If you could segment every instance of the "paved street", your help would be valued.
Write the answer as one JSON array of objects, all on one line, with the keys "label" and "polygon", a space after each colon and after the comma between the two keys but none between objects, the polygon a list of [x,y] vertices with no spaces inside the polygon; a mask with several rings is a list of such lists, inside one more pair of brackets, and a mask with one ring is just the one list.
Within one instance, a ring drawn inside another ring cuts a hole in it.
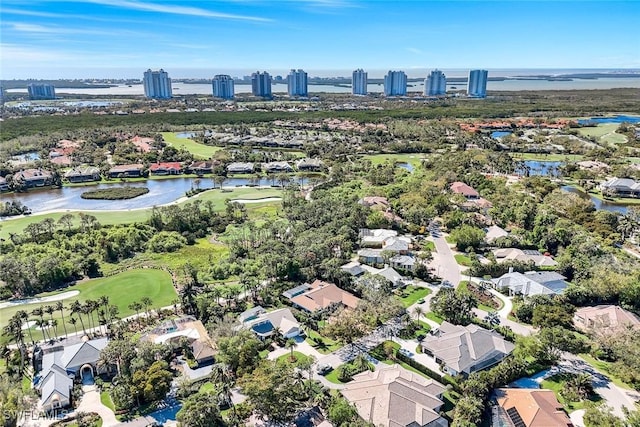
[{"label": "paved street", "polygon": [[456,261],[452,250],[446,241],[442,232],[439,231],[432,234],[433,240],[435,245],[436,251],[433,255],[433,259],[430,265],[434,270],[435,274],[442,278],[444,280],[448,280],[455,288],[461,281],[460,267]]}]

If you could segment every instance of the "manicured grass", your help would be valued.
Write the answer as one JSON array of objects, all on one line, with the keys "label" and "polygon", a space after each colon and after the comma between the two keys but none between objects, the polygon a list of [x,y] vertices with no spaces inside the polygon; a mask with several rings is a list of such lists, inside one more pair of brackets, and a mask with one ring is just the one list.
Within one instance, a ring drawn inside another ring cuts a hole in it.
[{"label": "manicured grass", "polygon": [[392,161],[396,163],[409,163],[415,168],[419,167],[421,163],[421,158],[425,158],[429,155],[425,153],[403,153],[401,154],[383,154],[367,155],[363,156],[363,160],[364,159],[370,160],[373,165],[378,165],[384,163],[388,161]]},{"label": "manicured grass", "polygon": [[437,323],[440,324],[444,321],[444,319],[438,316],[433,312],[427,312],[424,316],[428,319]]},{"label": "manicured grass", "polygon": [[[42,294],[38,296],[47,296],[63,292],[78,290],[80,293],[74,297],[63,300],[63,304],[67,307],[76,300],[82,303],[89,299],[96,300],[103,295],[108,295],[110,304],[118,307],[119,312],[118,316],[123,318],[136,313],[127,306],[133,302],[139,302],[144,296],[152,299],[152,309],[171,305],[177,295],[168,272],[154,269],[141,269],[128,271],[108,277],[89,280],[54,293]],[[24,310],[30,313],[33,309],[48,305],[55,305],[55,302],[14,306],[0,309],[0,327],[4,327],[12,316],[19,310]],[[58,335],[64,335],[64,329],[60,311],[55,311],[52,317],[58,321]],[[67,333],[75,333],[74,326],[69,323],[71,316],[70,310],[64,309]],[[42,339],[42,332],[34,326],[30,329],[34,339],[38,340]],[[76,325],[78,332],[83,331],[79,319]],[[82,320],[87,328],[88,317],[83,315]],[[25,340],[29,341],[29,333],[25,329]],[[45,314],[43,319],[48,320],[49,316]],[[30,315],[30,321],[36,318]]]},{"label": "manicured grass", "polygon": [[[584,409],[586,401],[574,402],[567,402],[561,394],[564,385],[571,377],[566,374],[558,374],[543,380],[540,388],[552,390],[558,400],[565,408],[569,412],[576,410]],[[588,401],[597,402],[603,400],[598,394],[594,393],[594,395],[590,396]]]},{"label": "manicured grass", "polygon": [[24,393],[28,393],[31,389],[31,380],[25,375],[24,374],[21,380],[21,387]]},{"label": "manicured grass", "polygon": [[422,243],[423,249],[426,250],[435,251],[435,243],[432,241],[426,241]]},{"label": "manicured grass", "polygon": [[583,136],[592,136],[596,138],[598,142],[609,144],[619,144],[629,142],[626,136],[615,132],[618,128],[620,124],[612,123],[604,123],[594,127],[585,127],[578,130],[579,134]]},{"label": "manicured grass", "polygon": [[198,392],[201,393],[211,392],[215,390],[215,385],[212,383],[208,381],[207,381],[200,387]]},{"label": "manicured grass", "polygon": [[[143,222],[149,219],[151,208],[145,209],[118,211],[74,211],[32,215],[21,218],[0,221],[0,238],[8,239],[11,233],[21,233],[26,226],[32,223],[39,222],[50,217],[56,221],[66,213],[74,214],[74,227],[79,225],[78,213],[83,212],[95,216],[101,224],[106,225],[123,224],[137,222]],[[233,200],[238,199],[256,200],[265,198],[278,197],[282,195],[281,189],[266,188],[235,188],[227,189],[223,192],[218,189],[204,192],[195,197],[184,200],[181,204],[196,200],[211,201],[216,210],[223,210],[227,199]],[[275,206],[280,206],[280,201],[246,204],[247,212],[256,209],[271,209]]]},{"label": "manicured grass", "polygon": [[402,304],[406,308],[416,303],[420,299],[424,298],[431,293],[431,290],[427,288],[416,286],[409,286],[404,288],[399,296]]},{"label": "manicured grass", "polygon": [[293,367],[298,367],[309,361],[310,358],[302,353],[294,350],[293,355],[294,360],[291,359],[291,354],[290,350],[287,354],[281,356],[276,359],[276,363],[295,366]]},{"label": "manicured grass", "polygon": [[345,384],[338,379],[337,373],[337,369],[334,369],[326,375],[325,376],[326,379],[330,382],[336,384]]},{"label": "manicured grass", "polygon": [[[327,354],[337,350],[342,347],[339,343],[327,337],[321,336],[318,332],[311,330],[306,331],[307,337],[305,341],[311,345],[319,352],[322,354]],[[314,339],[321,339],[323,344],[319,345]]]},{"label": "manicured grass", "polygon": [[582,160],[583,156],[575,154],[554,154],[532,153],[510,153],[512,158],[515,160],[527,160],[550,161],[577,161]]},{"label": "manicured grass", "polygon": [[196,157],[207,159],[211,158],[215,152],[222,150],[221,147],[210,146],[198,143],[188,138],[178,138],[174,132],[163,132],[162,135],[166,143],[178,149],[184,148]]},{"label": "manicured grass", "polygon": [[583,353],[578,355],[599,371],[607,376],[613,383],[622,388],[633,390],[633,388],[624,382],[619,378],[611,373],[610,368],[611,363],[606,361],[599,360],[586,353]]},{"label": "manicured grass", "polygon": [[115,406],[108,392],[103,390],[100,394],[100,399],[102,404],[110,409],[115,412]]},{"label": "manicured grass", "polygon": [[461,254],[455,254],[454,257],[455,258],[457,263],[460,265],[467,267],[471,265],[471,260],[467,255]]}]

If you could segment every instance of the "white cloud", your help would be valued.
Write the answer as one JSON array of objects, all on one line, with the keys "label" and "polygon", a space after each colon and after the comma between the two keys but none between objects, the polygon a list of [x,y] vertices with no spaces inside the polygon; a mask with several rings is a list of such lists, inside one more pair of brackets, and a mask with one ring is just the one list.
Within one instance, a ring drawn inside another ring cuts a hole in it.
[{"label": "white cloud", "polygon": [[409,52],[414,54],[421,55],[424,53],[423,51],[417,48],[411,47],[406,47],[405,50],[407,50]]},{"label": "white cloud", "polygon": [[234,20],[239,20],[259,22],[271,22],[271,19],[253,16],[229,14],[217,12],[205,9],[193,7],[164,4],[147,3],[129,0],[87,0],[87,2],[122,8],[142,11],[182,15],[197,16],[201,17]]}]

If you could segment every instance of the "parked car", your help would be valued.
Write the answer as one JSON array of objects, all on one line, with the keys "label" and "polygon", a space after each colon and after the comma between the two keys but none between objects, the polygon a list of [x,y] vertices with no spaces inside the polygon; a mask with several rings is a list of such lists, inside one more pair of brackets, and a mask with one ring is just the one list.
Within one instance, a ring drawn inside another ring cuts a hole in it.
[{"label": "parked car", "polygon": [[425,299],[423,298],[420,299],[416,302],[419,304],[423,304],[425,303]]},{"label": "parked car", "polygon": [[441,282],[441,286],[444,287],[453,287],[453,286],[450,281],[446,280],[444,280]]},{"label": "parked car", "polygon": [[401,348],[400,350],[399,348],[399,353],[407,357],[413,357],[413,353],[408,350]]},{"label": "parked car", "polygon": [[316,372],[321,375],[326,375],[333,370],[333,367],[331,365],[325,364],[319,364],[316,369]]}]

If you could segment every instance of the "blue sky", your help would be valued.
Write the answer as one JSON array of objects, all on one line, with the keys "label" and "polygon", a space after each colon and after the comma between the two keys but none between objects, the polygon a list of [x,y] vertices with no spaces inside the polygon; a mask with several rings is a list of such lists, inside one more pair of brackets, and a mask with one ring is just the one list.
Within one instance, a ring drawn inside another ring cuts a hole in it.
[{"label": "blue sky", "polygon": [[327,70],[350,70],[360,67],[371,70],[404,69],[412,76],[412,70],[477,68],[502,69],[527,68],[640,68],[640,2],[592,1],[420,1],[297,0],[283,1],[241,0],[216,1],[156,0],[3,0],[0,4],[0,78],[30,78],[139,77],[146,68],[165,68],[174,77],[210,77],[215,73],[227,72],[237,75],[259,69],[278,74],[290,68],[303,68],[315,75],[336,74]]}]

